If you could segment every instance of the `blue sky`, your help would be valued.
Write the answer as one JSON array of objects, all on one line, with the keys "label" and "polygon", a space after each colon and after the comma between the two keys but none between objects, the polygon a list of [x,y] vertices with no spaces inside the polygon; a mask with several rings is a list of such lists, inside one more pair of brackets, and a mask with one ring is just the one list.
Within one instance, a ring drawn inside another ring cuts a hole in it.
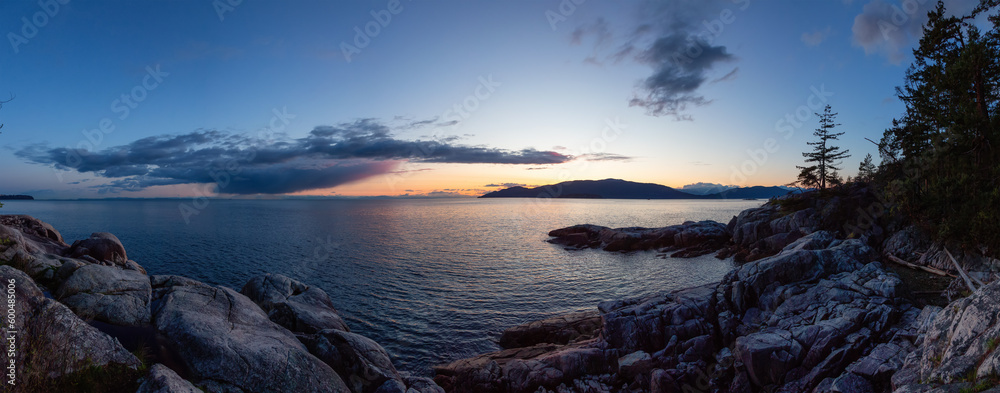
[{"label": "blue sky", "polygon": [[[876,140],[902,110],[892,90],[901,83],[928,1],[896,0],[603,2],[599,1],[379,1],[329,2],[245,0],[241,1],[142,1],[0,2],[0,23],[6,39],[0,50],[0,97],[17,96],[0,109],[0,193],[29,193],[48,198],[173,196],[287,193],[325,195],[474,194],[492,190],[487,184],[544,184],[564,180],[614,177],[677,186],[698,182],[750,185],[791,182],[816,122],[812,116],[790,134],[776,130],[779,121],[808,103],[815,91],[826,91],[845,133],[841,144],[854,155],[844,162],[844,175],[853,174],[866,153],[878,154],[866,137]],[[678,75],[675,63],[650,60],[654,44],[668,38],[704,37],[712,42],[689,47],[695,62]],[[678,97],[701,97],[702,106],[690,103],[683,111],[654,113],[629,101],[653,91],[645,81],[656,74],[683,78],[655,84],[670,102]],[[433,142],[434,153],[409,154],[417,141]],[[86,148],[82,164],[66,158],[68,150]],[[357,46],[356,29],[377,33]],[[966,10],[972,1],[947,1],[954,10]],[[344,45],[355,45],[360,51],[345,56]]]}]

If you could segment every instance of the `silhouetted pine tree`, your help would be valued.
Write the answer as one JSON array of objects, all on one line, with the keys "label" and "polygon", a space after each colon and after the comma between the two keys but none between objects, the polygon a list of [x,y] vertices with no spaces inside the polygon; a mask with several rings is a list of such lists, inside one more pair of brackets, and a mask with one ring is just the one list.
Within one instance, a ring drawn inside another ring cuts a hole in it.
[{"label": "silhouetted pine tree", "polygon": [[798,177],[798,183],[808,187],[817,187],[822,190],[826,189],[828,185],[838,185],[843,182],[837,173],[840,169],[840,160],[849,157],[849,150],[842,150],[837,146],[832,146],[831,141],[837,140],[844,132],[836,133],[830,132],[840,124],[834,123],[837,113],[833,113],[830,105],[826,105],[823,114],[815,113],[820,118],[818,127],[813,134],[819,140],[806,143],[813,147],[813,152],[802,152],[806,163],[817,163],[811,166],[797,166],[801,171]]}]

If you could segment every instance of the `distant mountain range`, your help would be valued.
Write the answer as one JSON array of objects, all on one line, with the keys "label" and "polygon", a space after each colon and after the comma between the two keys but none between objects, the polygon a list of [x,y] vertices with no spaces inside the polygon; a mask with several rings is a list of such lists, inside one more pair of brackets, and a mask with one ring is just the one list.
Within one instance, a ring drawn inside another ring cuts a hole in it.
[{"label": "distant mountain range", "polygon": [[657,184],[632,182],[619,179],[605,179],[603,180],[588,180],[570,181],[532,188],[522,187],[513,187],[488,193],[479,198],[582,198],[605,199],[767,199],[772,197],[783,196],[793,191],[785,188],[776,186],[767,187],[763,186],[733,188],[720,192],[703,195],[698,195],[677,190],[667,186]]}]

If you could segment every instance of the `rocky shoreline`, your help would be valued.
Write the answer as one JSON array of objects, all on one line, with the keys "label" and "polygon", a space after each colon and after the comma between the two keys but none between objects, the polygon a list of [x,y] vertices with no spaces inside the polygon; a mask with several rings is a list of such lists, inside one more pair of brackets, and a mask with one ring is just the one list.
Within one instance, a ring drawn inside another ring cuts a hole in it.
[{"label": "rocky shoreline", "polygon": [[0,277],[8,288],[10,310],[2,331],[15,356],[10,361],[15,367],[11,392],[63,392],[82,391],[107,392],[279,392],[428,393],[444,391],[430,379],[398,373],[385,350],[377,343],[348,329],[325,291],[277,274],[254,277],[239,291],[173,275],[148,275],[141,265],[129,259],[120,241],[110,233],[94,233],[90,238],[66,244],[56,229],[32,217],[21,215],[0,215]]},{"label": "rocky shoreline", "polygon": [[[738,260],[738,266],[717,283],[641,297],[604,302],[594,310],[556,316],[507,329],[500,338],[501,350],[435,367],[434,380],[399,373],[380,344],[351,331],[323,290],[274,273],[251,278],[240,291],[172,275],[148,275],[112,234],[98,233],[68,245],[52,226],[28,216],[0,215],[0,279],[14,284],[13,328],[4,323],[4,337],[15,336],[16,391],[229,392],[612,392],[1000,392],[1000,262],[975,252],[951,251],[912,228],[876,214],[860,226],[856,218],[877,200],[865,188],[824,199],[800,194],[744,211],[726,225],[705,220],[660,228],[607,228],[583,224],[551,232],[552,242],[571,248],[599,248],[609,251],[655,250],[680,257],[713,253]],[[886,261],[889,256],[954,274],[958,265],[975,283],[968,289],[959,277],[948,283],[939,307],[926,301]]]},{"label": "rocky shoreline", "polygon": [[[818,199],[815,195],[790,196],[741,213],[727,225],[711,222],[692,222],[661,228],[608,228],[582,224],[552,231],[550,242],[571,248],[599,248],[609,251],[655,250],[681,257],[718,252],[719,257],[732,257],[740,264],[719,283],[643,297],[601,303],[599,332],[573,340],[555,340],[562,326],[580,325],[577,317],[553,318],[508,330],[503,336],[537,332],[507,343],[502,350],[436,367],[436,381],[448,392],[822,392],[1000,392],[1000,261],[971,252],[959,252],[953,266],[945,246],[932,242],[917,229],[893,221],[872,208],[887,208],[864,187],[854,187],[841,194]],[[892,256],[954,273],[958,264],[980,284],[974,290],[964,289],[956,278],[944,294],[955,300],[942,307],[928,304],[883,261]]]}]

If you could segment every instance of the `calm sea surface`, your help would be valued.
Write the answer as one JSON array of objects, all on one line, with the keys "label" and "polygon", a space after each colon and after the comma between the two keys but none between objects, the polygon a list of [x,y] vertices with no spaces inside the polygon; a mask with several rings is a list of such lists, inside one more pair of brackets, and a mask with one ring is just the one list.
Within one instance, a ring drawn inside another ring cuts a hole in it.
[{"label": "calm sea surface", "polygon": [[0,214],[29,214],[52,224],[71,243],[94,232],[112,232],[123,242],[130,258],[144,266],[150,274],[176,274],[239,290],[250,277],[264,273],[280,273],[326,290],[352,330],[383,344],[401,370],[428,375],[432,365],[499,349],[496,342],[504,328],[566,312],[596,308],[597,302],[703,284],[721,279],[732,265],[709,256],[692,259],[658,259],[653,252],[622,254],[591,250],[569,251],[545,242],[549,230],[586,222],[613,227],[636,226],[659,227],[694,220],[712,219],[724,223],[744,209],[761,205],[763,201],[589,200],[479,199],[389,200],[213,200],[186,224],[178,206],[191,200],[40,201],[4,201]]}]

